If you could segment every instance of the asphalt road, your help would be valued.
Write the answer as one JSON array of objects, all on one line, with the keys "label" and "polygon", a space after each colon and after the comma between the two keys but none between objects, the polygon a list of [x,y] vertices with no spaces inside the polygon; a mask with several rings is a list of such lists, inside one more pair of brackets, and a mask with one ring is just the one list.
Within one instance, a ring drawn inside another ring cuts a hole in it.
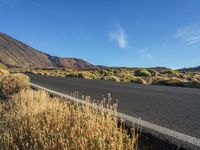
[{"label": "asphalt road", "polygon": [[143,120],[180,132],[200,139],[200,89],[184,88],[177,87],[157,86],[141,85],[129,83],[118,83],[110,81],[92,80],[85,80],[81,79],[56,77],[52,77],[37,75],[29,75],[32,83],[63,93],[67,94],[71,94],[78,90],[79,95],[91,96],[92,99],[101,100],[103,95],[107,96],[110,92],[114,102],[114,100],[118,99],[119,108],[118,111],[123,113],[129,115],[140,118]]}]

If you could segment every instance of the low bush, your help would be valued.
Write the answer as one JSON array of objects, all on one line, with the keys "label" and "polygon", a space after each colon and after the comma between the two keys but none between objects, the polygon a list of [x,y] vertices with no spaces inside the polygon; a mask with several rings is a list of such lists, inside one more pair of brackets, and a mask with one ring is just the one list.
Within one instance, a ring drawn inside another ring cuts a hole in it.
[{"label": "low bush", "polygon": [[114,76],[114,72],[113,74],[112,70],[106,70],[102,69],[104,70],[100,70],[100,74],[104,76]]},{"label": "low bush", "polygon": [[25,75],[21,74],[11,74],[9,75],[4,77],[0,83],[0,89],[3,94],[3,95],[8,96],[10,96],[19,92],[24,89],[27,89],[29,86],[29,77]]},{"label": "low bush", "polygon": [[151,73],[146,69],[138,69],[136,70],[135,71],[135,76],[144,77],[151,77]]},{"label": "low bush", "polygon": [[200,81],[200,74],[196,74],[198,75],[194,75],[193,78],[199,81]]},{"label": "low bush", "polygon": [[[129,136],[122,125],[118,128],[118,119],[109,113],[104,113],[93,108],[87,105],[80,105],[76,103],[69,102],[56,98],[50,98],[46,92],[40,91],[27,90],[21,92],[13,97],[7,104],[0,104],[0,143],[1,149],[20,149],[24,150],[29,149],[41,149],[62,150],[66,149],[79,150],[104,150],[102,149],[111,150],[130,150],[134,149],[137,137],[132,129],[132,137]],[[108,109],[115,110],[116,106],[109,106]],[[86,103],[89,104],[89,99],[86,97]],[[103,108],[102,104],[99,105]]]},{"label": "low bush", "polygon": [[171,78],[166,81],[166,85],[177,86],[184,86],[184,85],[186,81],[184,81],[184,80],[183,80],[175,77]]},{"label": "low bush", "polygon": [[200,81],[196,80],[192,80],[192,81],[187,82],[183,85],[186,87],[200,88]]},{"label": "low bush", "polygon": [[74,72],[72,72],[67,74],[66,73],[66,77],[77,78],[78,78],[78,73]]},{"label": "low bush", "polygon": [[103,69],[99,71],[101,75],[106,76],[108,76],[108,71]]},{"label": "low bush", "polygon": [[99,79],[99,78],[96,74],[90,73],[89,76],[90,79]]},{"label": "low bush", "polygon": [[0,63],[0,69],[2,69],[7,70],[7,66],[5,66],[5,65]]},{"label": "low bush", "polygon": [[140,84],[147,84],[145,80],[140,77],[133,77],[130,81],[130,82]]},{"label": "low bush", "polygon": [[107,76],[103,79],[106,80],[108,80],[118,82],[120,82],[120,79],[118,77],[114,76]]},{"label": "low bush", "polygon": [[186,82],[186,81],[183,80],[176,77],[172,77],[174,78],[167,78],[169,79],[165,78],[157,78],[156,80],[152,81],[152,84],[162,85],[175,86],[184,86]]},{"label": "low bush", "polygon": [[179,75],[179,72],[175,70],[170,70],[172,69],[168,70],[167,70],[161,73],[164,74],[175,75]]},{"label": "low bush", "polygon": [[134,76],[130,74],[126,74],[122,73],[120,74],[118,74],[118,76],[120,79],[120,81],[125,82],[130,82],[133,77]]},{"label": "low bush", "polygon": [[151,76],[155,76],[159,75],[159,72],[155,71],[157,70],[152,69],[148,69],[148,70],[151,74]]},{"label": "low bush", "polygon": [[165,77],[155,77],[157,78],[152,78],[152,83],[151,84],[155,85],[159,84],[163,84],[161,83],[164,82],[168,79]]},{"label": "low bush", "polygon": [[0,67],[0,75],[1,77],[9,75],[9,71],[8,71],[4,69],[1,69]]},{"label": "low bush", "polygon": [[88,77],[87,73],[83,72],[81,72],[77,74],[77,77],[80,78],[84,79],[88,79]]}]

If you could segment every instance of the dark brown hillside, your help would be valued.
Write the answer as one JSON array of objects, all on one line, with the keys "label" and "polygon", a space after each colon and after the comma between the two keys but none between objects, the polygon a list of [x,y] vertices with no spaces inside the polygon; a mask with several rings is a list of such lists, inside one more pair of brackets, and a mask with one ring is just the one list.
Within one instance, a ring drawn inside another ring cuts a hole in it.
[{"label": "dark brown hillside", "polygon": [[26,67],[24,68],[31,67],[72,67],[77,68],[92,67],[94,66],[85,61],[80,59],[72,58],[61,58],[49,55],[35,49],[31,47],[26,44],[19,41],[3,33],[0,33],[0,63],[7,65],[5,66],[16,67]]}]

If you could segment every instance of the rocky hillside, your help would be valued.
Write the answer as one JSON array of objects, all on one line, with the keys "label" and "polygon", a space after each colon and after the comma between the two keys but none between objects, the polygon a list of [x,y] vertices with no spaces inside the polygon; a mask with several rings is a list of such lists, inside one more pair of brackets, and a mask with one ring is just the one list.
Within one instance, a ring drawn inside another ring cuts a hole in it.
[{"label": "rocky hillside", "polygon": [[10,67],[23,67],[27,68],[28,67],[61,67],[80,68],[89,68],[93,67],[93,65],[81,59],[73,58],[62,58],[49,55],[35,49],[26,44],[15,39],[3,33],[0,33],[0,63]]}]

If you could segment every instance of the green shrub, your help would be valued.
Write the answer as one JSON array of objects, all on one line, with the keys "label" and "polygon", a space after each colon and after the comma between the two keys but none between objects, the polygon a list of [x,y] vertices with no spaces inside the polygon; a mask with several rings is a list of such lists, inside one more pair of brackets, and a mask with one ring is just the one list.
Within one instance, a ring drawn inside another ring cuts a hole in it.
[{"label": "green shrub", "polygon": [[156,76],[160,73],[155,70],[153,69],[148,69],[148,70],[151,74],[151,76]]},{"label": "green shrub", "polygon": [[120,74],[119,76],[121,81],[124,82],[130,82],[133,77],[133,75],[127,74]]},{"label": "green shrub", "polygon": [[151,77],[151,73],[146,69],[138,69],[136,70],[135,71],[135,76],[144,77]]},{"label": "green shrub", "polygon": [[108,71],[103,69],[104,70],[101,70],[99,71],[101,75],[106,76],[108,76]]},{"label": "green shrub", "polygon": [[97,76],[95,75],[96,74],[90,73],[89,78],[92,79],[97,79]]},{"label": "green shrub", "polygon": [[112,70],[100,70],[100,74],[104,76],[114,76],[114,72],[113,74]]},{"label": "green shrub", "polygon": [[4,77],[0,84],[0,88],[2,93],[6,96],[10,96],[19,92],[24,89],[30,88],[29,87],[29,77],[25,75],[21,74],[11,74],[9,75]]},{"label": "green shrub", "polygon": [[179,72],[175,70],[169,69],[171,70],[167,70],[161,73],[164,74],[175,75],[179,75]]}]

